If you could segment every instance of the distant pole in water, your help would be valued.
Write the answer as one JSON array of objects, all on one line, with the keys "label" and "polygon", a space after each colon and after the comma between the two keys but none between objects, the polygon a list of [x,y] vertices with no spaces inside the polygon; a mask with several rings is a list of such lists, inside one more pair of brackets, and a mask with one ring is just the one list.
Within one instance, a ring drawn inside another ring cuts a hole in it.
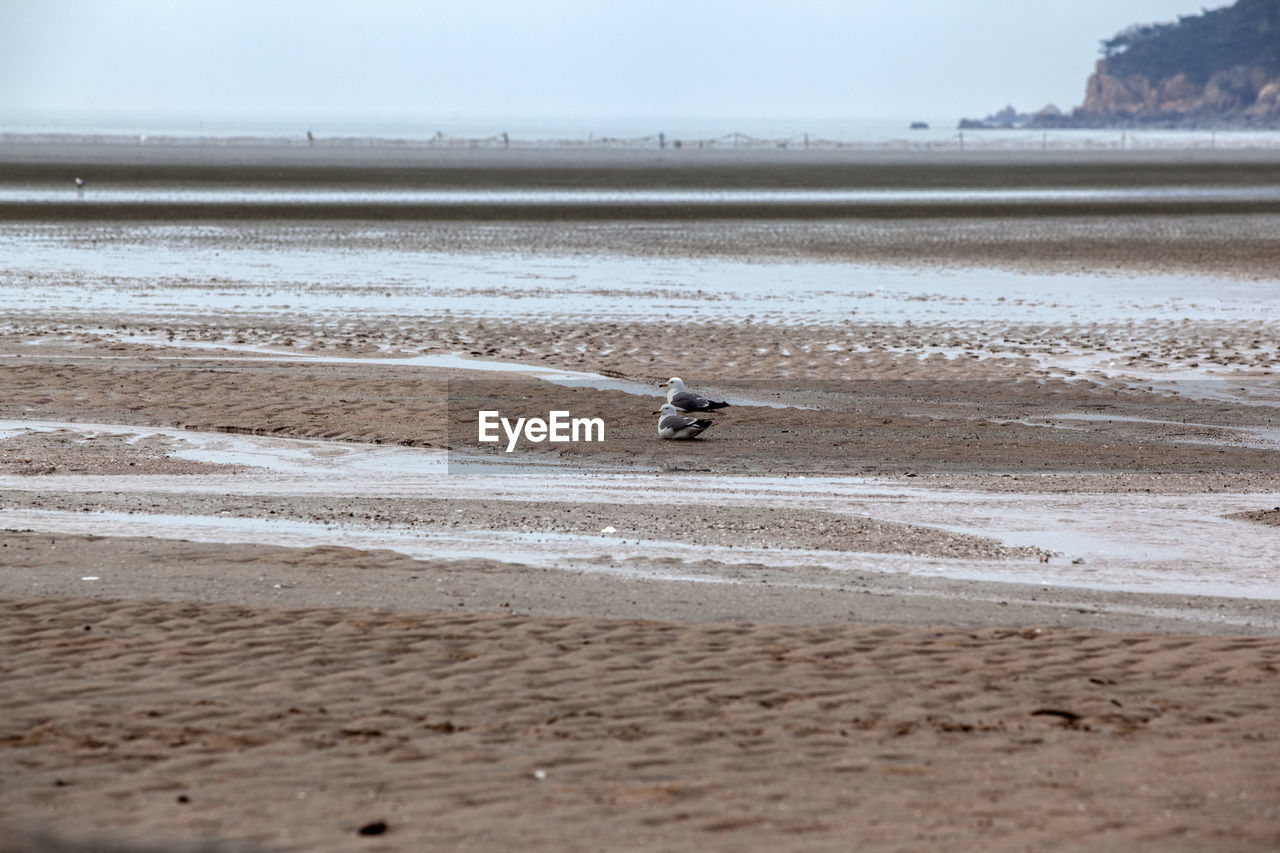
[{"label": "distant pole in water", "polygon": [[314,144],[314,138],[312,130],[308,129],[306,133],[306,137],[309,145],[310,146]]},{"label": "distant pole in water", "polygon": [[509,136],[507,132],[502,132],[501,136],[504,144],[504,148],[509,148]]},{"label": "distant pole in water", "polygon": [[964,137],[963,132],[958,133],[959,147],[960,151],[964,151]]},{"label": "distant pole in water", "polygon": [[664,150],[666,146],[665,137],[665,132],[659,132],[658,137],[660,150]]},{"label": "distant pole in water", "polygon": [[806,132],[804,135],[804,149],[807,150],[809,149],[809,134]]}]

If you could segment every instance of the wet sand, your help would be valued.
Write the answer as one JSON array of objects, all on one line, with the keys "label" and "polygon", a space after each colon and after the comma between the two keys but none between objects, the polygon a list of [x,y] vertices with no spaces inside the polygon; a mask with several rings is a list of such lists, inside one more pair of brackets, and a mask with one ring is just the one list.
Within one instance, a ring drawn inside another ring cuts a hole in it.
[{"label": "wet sand", "polygon": [[[464,459],[476,455],[507,459],[506,442],[479,443],[477,411],[507,409],[518,400],[522,414],[544,414],[558,407],[605,422],[608,440],[598,443],[522,444],[523,458],[657,471],[677,463],[725,473],[776,474],[898,474],[908,472],[1050,473],[1079,471],[1184,474],[1241,473],[1240,488],[1274,482],[1274,447],[1246,445],[1235,432],[1274,424],[1275,406],[1245,406],[1106,383],[987,378],[1006,367],[955,368],[956,378],[807,382],[801,379],[709,384],[729,397],[751,394],[791,402],[788,408],[734,405],[718,414],[715,427],[695,444],[654,443],[653,407],[661,400],[615,391],[565,387],[535,379],[378,365],[274,364],[209,356],[177,360],[114,354],[102,361],[90,355],[25,357],[6,362],[7,416],[33,420],[173,426],[188,429],[449,449]],[[77,458],[100,445],[70,448],[34,442],[26,455],[10,454],[3,468],[20,473],[35,465],[90,472]],[[1099,412],[1098,420],[1073,427],[1052,417],[1066,411]],[[948,369],[901,360],[909,373],[944,375]],[[282,385],[298,389],[282,399]],[[836,369],[856,373],[858,368],[845,364]]]},{"label": "wet sand", "polygon": [[[17,306],[0,316],[0,515],[42,520],[0,534],[0,714],[2,850],[83,849],[90,839],[118,840],[122,849],[555,849],[1273,849],[1280,841],[1273,706],[1280,658],[1280,611],[1273,596],[1189,594],[1005,581],[1019,572],[1081,570],[1055,540],[1011,543],[946,506],[948,492],[1007,496],[1051,521],[1113,495],[1145,515],[1112,535],[1167,525],[1198,547],[1140,567],[1211,575],[1216,535],[1224,561],[1279,554],[1273,516],[1280,488],[1275,314],[1208,313],[1150,323],[1095,316],[1056,323],[950,321],[942,300],[927,323],[722,321],[673,336],[662,318],[358,314],[344,318],[213,309],[185,317]],[[679,222],[622,213],[527,218],[402,210],[375,228],[369,216],[268,222],[266,209],[220,208],[213,230],[180,232],[194,243],[383,251],[601,254],[672,259],[726,258],[996,266],[1011,270],[1193,273],[1275,287],[1280,212],[1260,208],[975,210],[933,205],[896,220],[811,210],[726,221],[712,208]],[[640,186],[1240,186],[1279,183],[1280,160],[1261,154],[961,158],[815,157],[798,165],[760,152],[675,161],[614,152],[586,161],[561,154],[315,149],[97,147],[50,149],[0,145],[0,157],[23,182],[60,181],[63,170],[100,169],[94,181],[250,184],[274,170],[284,185]],[[243,464],[190,455],[181,433],[306,440],[343,450],[394,447],[488,470],[466,490],[424,474],[403,494],[379,494],[376,474],[325,494]],[[673,373],[733,403],[698,443],[664,443],[652,433],[655,397],[558,385],[532,377],[387,362],[433,352],[570,369],[652,386]],[[610,440],[599,446],[526,445],[515,470],[501,449],[474,441],[475,410],[516,404],[537,413],[559,406],[608,420]],[[148,208],[84,221],[69,205],[3,209],[5,238],[40,245],[142,241],[181,210]],[[203,520],[290,525],[427,543],[417,558],[390,548],[194,540]],[[592,550],[523,562],[511,553],[428,553],[494,531],[517,541],[593,536]],[[799,476],[856,484],[872,476],[902,485],[861,501],[822,497]],[[725,488],[704,504],[686,484],[772,477],[774,492]],[[179,287],[199,298],[215,283],[93,280],[85,288]],[[169,536],[121,535],[128,518],[162,518]],[[62,283],[53,269],[0,268],[11,288],[41,274]],[[867,570],[796,560],[805,553],[869,561]],[[537,492],[538,470],[558,485],[580,475],[580,493]],[[75,533],[94,519],[121,520],[115,535]],[[946,575],[956,561],[986,569],[984,581]],[[605,487],[604,471],[653,485]],[[1218,509],[1233,518],[1199,519],[1196,501]]]},{"label": "wet sand", "polygon": [[[654,255],[851,259],[871,262],[998,265],[1011,268],[1197,270],[1218,274],[1270,276],[1280,263],[1280,199],[1246,194],[1280,187],[1280,156],[1273,149],[1149,151],[806,151],[712,150],[650,151],[550,149],[497,151],[335,141],[315,147],[235,141],[205,144],[173,140],[84,142],[14,137],[0,140],[5,179],[18,187],[65,188],[65,198],[37,204],[0,200],[0,222],[66,224],[95,229],[127,222],[241,222],[248,228],[286,224],[326,229],[332,220],[372,223],[440,250],[573,251]],[[1023,191],[1156,190],[1154,196],[1125,200],[1079,198],[967,201],[792,202],[782,205],[651,203],[522,205],[474,203],[194,204],[171,198],[132,203],[95,201],[94,190],[195,191],[238,187],[278,190],[406,191],[685,190]],[[1244,197],[1162,200],[1159,191],[1244,189]],[[87,180],[87,190],[78,196],[71,188],[75,176]]]},{"label": "wet sand", "polygon": [[0,136],[0,158],[10,182],[60,182],[68,171],[80,170],[90,190],[97,180],[109,184],[253,184],[275,186],[369,187],[688,188],[882,188],[1099,187],[1274,186],[1280,166],[1280,152],[1272,148],[1137,150],[1080,149],[1035,151],[877,150],[633,149],[546,146],[501,150],[393,142],[334,140],[311,146],[280,140],[217,140],[109,138],[25,137]]}]

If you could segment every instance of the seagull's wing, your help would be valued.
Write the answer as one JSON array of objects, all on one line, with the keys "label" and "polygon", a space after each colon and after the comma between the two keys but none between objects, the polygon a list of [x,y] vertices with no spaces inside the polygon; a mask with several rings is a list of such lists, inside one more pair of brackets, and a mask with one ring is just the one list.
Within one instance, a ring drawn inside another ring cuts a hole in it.
[{"label": "seagull's wing", "polygon": [[682,411],[705,411],[710,407],[711,401],[706,398],[694,393],[686,391],[681,391],[671,396],[670,403]]},{"label": "seagull's wing", "polygon": [[676,431],[692,426],[696,426],[700,428],[705,428],[710,422],[680,415],[666,415],[660,419],[659,427],[663,429],[668,429]]}]

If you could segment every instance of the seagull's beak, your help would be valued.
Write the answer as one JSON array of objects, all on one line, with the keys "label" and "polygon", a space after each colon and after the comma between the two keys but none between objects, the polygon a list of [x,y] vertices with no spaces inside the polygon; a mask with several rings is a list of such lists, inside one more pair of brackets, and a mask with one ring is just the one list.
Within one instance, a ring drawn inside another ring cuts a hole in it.
[{"label": "seagull's beak", "polygon": [[660,383],[658,387],[667,387],[669,384],[669,382],[665,381],[661,383]]},{"label": "seagull's beak", "polygon": [[654,410],[653,414],[660,414],[661,412],[660,408],[659,410]]}]

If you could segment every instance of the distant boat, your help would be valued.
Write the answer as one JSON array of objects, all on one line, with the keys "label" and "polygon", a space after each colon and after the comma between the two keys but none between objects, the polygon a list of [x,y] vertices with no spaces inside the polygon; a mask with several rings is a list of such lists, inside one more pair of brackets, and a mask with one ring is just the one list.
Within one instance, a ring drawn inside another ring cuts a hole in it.
[{"label": "distant boat", "polygon": [[909,124],[909,129],[916,130],[925,130],[929,129],[929,123],[922,121],[914,121]]}]

